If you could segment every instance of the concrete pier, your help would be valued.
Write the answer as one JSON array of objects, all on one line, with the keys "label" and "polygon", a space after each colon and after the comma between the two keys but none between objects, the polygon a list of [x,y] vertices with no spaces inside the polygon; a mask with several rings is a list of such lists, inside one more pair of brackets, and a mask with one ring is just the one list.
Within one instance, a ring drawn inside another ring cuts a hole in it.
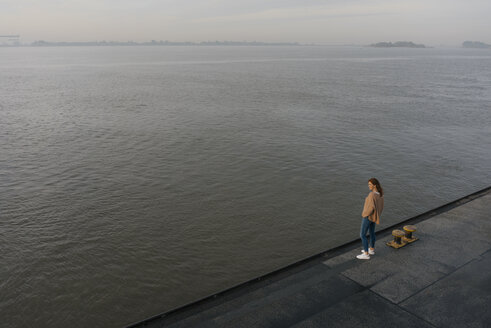
[{"label": "concrete pier", "polygon": [[135,327],[291,327],[299,328],[322,327],[491,327],[491,188],[480,192],[413,219],[409,224],[415,224],[418,229],[415,233],[419,240],[399,249],[388,248],[385,243],[392,239],[389,229],[377,233],[376,254],[369,260],[359,260],[354,257],[360,253],[361,242],[355,241],[273,273],[203,300],[130,326]]}]

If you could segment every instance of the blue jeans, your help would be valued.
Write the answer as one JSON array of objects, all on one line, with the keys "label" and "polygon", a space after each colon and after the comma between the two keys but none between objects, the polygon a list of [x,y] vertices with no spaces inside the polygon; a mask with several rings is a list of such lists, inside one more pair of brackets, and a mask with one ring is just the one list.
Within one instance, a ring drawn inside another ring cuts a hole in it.
[{"label": "blue jeans", "polygon": [[376,239],[375,232],[375,222],[369,221],[367,217],[366,217],[362,219],[360,234],[363,246],[365,252],[368,252],[368,246],[367,233],[369,230],[370,236],[370,247],[374,249]]}]

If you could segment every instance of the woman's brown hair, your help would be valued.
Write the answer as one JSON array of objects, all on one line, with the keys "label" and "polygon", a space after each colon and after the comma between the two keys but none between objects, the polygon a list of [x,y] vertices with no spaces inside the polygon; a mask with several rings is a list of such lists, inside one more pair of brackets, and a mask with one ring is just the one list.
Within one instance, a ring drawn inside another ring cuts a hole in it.
[{"label": "woman's brown hair", "polygon": [[383,196],[384,192],[383,194],[383,188],[381,186],[379,181],[375,178],[371,178],[367,181],[369,182],[376,186],[377,190],[380,194],[380,196]]}]

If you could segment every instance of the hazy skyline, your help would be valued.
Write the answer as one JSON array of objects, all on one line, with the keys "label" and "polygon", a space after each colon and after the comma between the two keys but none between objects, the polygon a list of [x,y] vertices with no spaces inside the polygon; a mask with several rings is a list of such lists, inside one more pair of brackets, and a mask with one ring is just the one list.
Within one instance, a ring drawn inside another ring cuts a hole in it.
[{"label": "hazy skyline", "polygon": [[491,2],[486,0],[457,1],[453,0],[364,0],[333,0],[329,1],[299,0],[275,0],[271,1],[247,0],[226,1],[222,0],[132,0],[65,0],[1,0],[0,5],[0,35],[19,34],[23,43],[39,40],[56,41],[135,41],[139,42],[153,40],[186,41],[232,40],[240,41],[322,43],[345,43],[368,44],[373,42],[406,40],[429,45],[459,45],[466,40],[478,40],[489,43],[491,26]]}]

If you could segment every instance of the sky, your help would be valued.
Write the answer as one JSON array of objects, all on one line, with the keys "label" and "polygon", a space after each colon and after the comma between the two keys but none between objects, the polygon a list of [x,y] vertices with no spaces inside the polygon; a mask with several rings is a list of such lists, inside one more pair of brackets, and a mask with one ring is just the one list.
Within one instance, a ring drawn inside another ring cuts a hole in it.
[{"label": "sky", "polygon": [[14,34],[21,36],[21,42],[30,42],[38,40],[53,41],[133,41],[140,42],[153,40],[186,41],[200,42],[217,40],[275,42],[292,42],[326,44],[367,44],[385,41],[411,41],[428,45],[459,45],[466,40],[491,43],[491,0],[485,0],[227,0],[0,0],[0,35]]}]

